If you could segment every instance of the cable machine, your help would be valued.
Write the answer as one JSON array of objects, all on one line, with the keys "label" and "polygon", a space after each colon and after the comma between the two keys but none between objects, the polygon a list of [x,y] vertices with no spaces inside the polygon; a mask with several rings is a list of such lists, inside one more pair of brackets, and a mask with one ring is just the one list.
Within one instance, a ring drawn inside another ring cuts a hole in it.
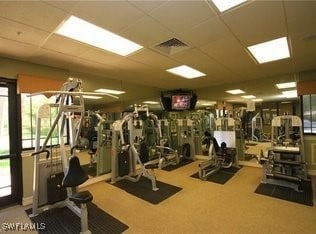
[{"label": "cable machine", "polygon": [[300,191],[300,186],[302,181],[308,181],[306,164],[305,160],[302,124],[301,119],[296,116],[287,115],[283,116],[277,116],[272,119],[271,141],[271,147],[269,147],[265,153],[262,152],[258,162],[263,165],[263,172],[262,183],[265,183],[283,186],[291,188],[297,191]]},{"label": "cable machine", "polygon": [[233,118],[223,117],[215,120],[216,129],[213,134],[213,136],[209,135],[208,139],[209,143],[208,142],[209,148],[209,159],[206,161],[199,164],[199,179],[206,180],[210,176],[215,174],[219,171],[224,168],[229,168],[233,166],[239,169],[239,164],[238,157],[236,151],[236,141],[235,122]]},{"label": "cable machine", "polygon": [[[79,159],[75,154],[68,158],[64,140],[66,129],[68,129],[69,144],[71,149],[71,154],[73,154],[78,141],[82,125],[85,109],[83,95],[105,95],[117,98],[116,96],[105,94],[99,94],[88,92],[82,92],[81,80],[69,78],[63,85],[60,91],[47,91],[31,94],[30,96],[41,94],[57,94],[56,104],[46,104],[40,107],[37,114],[36,133],[36,142],[35,151],[32,155],[34,159],[33,190],[33,203],[31,216],[33,217],[46,210],[57,207],[67,207],[81,218],[81,233],[91,233],[88,229],[88,214],[86,204],[94,199],[88,191],[77,192],[77,187],[89,178],[83,171],[80,165]],[[48,185],[48,178],[46,180],[41,173],[41,163],[49,157],[53,157],[47,149],[47,145],[53,133],[57,128],[60,146],[60,155],[62,167],[62,171],[65,176],[56,185],[55,191],[50,191],[47,193],[57,192],[57,200],[55,196],[52,202],[44,199],[43,204],[39,204],[40,192],[46,189]],[[49,109],[52,107],[57,107],[58,111],[57,115],[51,126],[49,132],[41,145],[41,121],[45,118],[49,118]],[[66,188],[66,197],[59,197],[59,190]],[[46,154],[46,159],[40,156]],[[75,203],[80,204],[79,208]]]}]

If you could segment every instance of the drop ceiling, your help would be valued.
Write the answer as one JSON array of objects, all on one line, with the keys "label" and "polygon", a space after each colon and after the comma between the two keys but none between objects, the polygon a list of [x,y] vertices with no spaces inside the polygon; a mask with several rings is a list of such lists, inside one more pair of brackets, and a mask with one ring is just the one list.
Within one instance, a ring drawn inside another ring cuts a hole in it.
[{"label": "drop ceiling", "polygon": [[[249,1],[233,9],[221,13],[209,2],[200,0],[184,1],[178,0],[160,1],[122,1],[0,1],[0,56],[3,57],[67,70],[71,74],[81,73],[90,74],[89,78],[79,77],[86,80],[88,91],[100,88],[124,88],[127,93],[122,96],[123,101],[148,100],[158,98],[159,91],[173,89],[194,89],[200,99],[213,101],[220,100],[232,100],[238,97],[225,93],[225,90],[238,88],[267,101],[276,99],[280,91],[275,88],[275,83],[295,81],[300,71],[316,70],[316,1],[295,1],[291,0],[277,1]],[[54,33],[57,27],[72,14],[129,39],[145,47],[144,49],[126,57],[119,56],[73,40],[65,38]],[[264,64],[259,64],[251,57],[246,48],[251,45],[278,38],[288,36],[291,58]],[[206,76],[200,78],[189,80],[170,74],[164,70],[184,64],[204,72]],[[175,37],[189,47],[176,53],[168,54],[157,49],[157,45]],[[97,104],[106,104],[112,100],[101,101]]]}]

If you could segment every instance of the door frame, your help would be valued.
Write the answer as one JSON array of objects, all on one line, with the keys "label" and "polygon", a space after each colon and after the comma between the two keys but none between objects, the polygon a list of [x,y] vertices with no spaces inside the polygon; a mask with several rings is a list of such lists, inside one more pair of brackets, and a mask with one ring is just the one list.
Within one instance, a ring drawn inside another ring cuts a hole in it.
[{"label": "door frame", "polygon": [[0,207],[6,206],[17,203],[22,204],[23,185],[22,180],[22,162],[21,151],[22,147],[21,124],[21,100],[20,96],[17,92],[17,79],[8,79],[0,77],[0,86],[8,88],[8,107],[9,115],[8,113],[9,121],[9,137],[10,147],[9,154],[1,159],[10,158],[11,186],[11,194],[7,196],[0,197]]}]

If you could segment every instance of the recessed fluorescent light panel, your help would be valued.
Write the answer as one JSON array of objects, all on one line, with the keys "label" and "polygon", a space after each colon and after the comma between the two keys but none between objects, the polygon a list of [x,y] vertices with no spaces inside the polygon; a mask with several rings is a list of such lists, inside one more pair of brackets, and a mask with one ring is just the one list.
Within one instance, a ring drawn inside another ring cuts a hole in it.
[{"label": "recessed fluorescent light panel", "polygon": [[286,37],[282,37],[277,39],[258,44],[248,47],[248,49],[257,61],[260,64],[278,60],[279,60],[291,57],[290,56],[287,39]]},{"label": "recessed fluorescent light panel", "polygon": [[151,105],[159,104],[159,102],[153,101],[145,101],[142,103],[147,104],[153,104]]},{"label": "recessed fluorescent light panel", "polygon": [[227,10],[237,6],[247,1],[248,0],[210,0],[213,2],[220,12],[223,12]]},{"label": "recessed fluorescent light panel", "polygon": [[166,71],[183,77],[189,79],[197,78],[202,76],[206,76],[207,75],[197,70],[185,65],[183,65],[169,69],[166,70]]},{"label": "recessed fluorescent light panel", "polygon": [[124,56],[126,56],[134,52],[143,48],[143,46],[129,40],[111,32],[98,26],[83,20],[74,16],[70,16],[58,29],[56,32],[58,34],[93,46],[115,53]]},{"label": "recessed fluorescent light panel", "polygon": [[125,93],[125,91],[113,90],[109,89],[105,89],[101,88],[102,89],[97,89],[93,91],[98,92],[111,94],[118,95]]},{"label": "recessed fluorescent light panel", "polygon": [[282,92],[283,96],[284,97],[288,98],[297,97],[297,90],[292,90],[288,91],[284,91]]},{"label": "recessed fluorescent light panel", "polygon": [[282,83],[276,84],[277,88],[280,89],[292,88],[296,87],[296,82],[290,82],[286,83]]},{"label": "recessed fluorescent light panel", "polygon": [[249,99],[253,99],[257,97],[253,95],[244,95],[246,96],[242,96],[242,98]]},{"label": "recessed fluorescent light panel", "polygon": [[252,101],[257,102],[262,102],[264,100],[262,99],[252,99]]},{"label": "recessed fluorescent light panel", "polygon": [[242,90],[238,89],[233,89],[235,90],[230,90],[224,91],[231,94],[241,94],[246,93]]},{"label": "recessed fluorescent light panel", "polygon": [[86,99],[100,99],[103,97],[97,96],[83,95],[82,97]]}]

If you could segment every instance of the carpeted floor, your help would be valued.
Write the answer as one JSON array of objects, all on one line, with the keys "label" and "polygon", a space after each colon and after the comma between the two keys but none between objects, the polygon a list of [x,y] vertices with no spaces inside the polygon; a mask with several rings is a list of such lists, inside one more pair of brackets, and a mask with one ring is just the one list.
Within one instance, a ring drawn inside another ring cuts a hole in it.
[{"label": "carpeted floor", "polygon": [[[93,203],[113,217],[129,227],[123,233],[128,234],[145,234],[149,233],[184,234],[198,233],[196,234],[223,233],[245,234],[262,233],[276,234],[285,233],[297,233],[312,234],[316,233],[316,207],[303,205],[297,203],[258,194],[254,192],[260,183],[262,175],[262,169],[245,166],[240,170],[224,185],[199,180],[189,177],[197,171],[199,160],[170,172],[156,169],[157,180],[183,189],[179,192],[160,203],[155,205],[138,198],[117,187],[103,181],[86,187],[94,196]],[[19,206],[0,210],[0,223],[15,222],[31,222],[25,212],[26,208]],[[315,176],[312,180],[314,201],[315,201]],[[22,233],[35,234],[26,231]]]}]

